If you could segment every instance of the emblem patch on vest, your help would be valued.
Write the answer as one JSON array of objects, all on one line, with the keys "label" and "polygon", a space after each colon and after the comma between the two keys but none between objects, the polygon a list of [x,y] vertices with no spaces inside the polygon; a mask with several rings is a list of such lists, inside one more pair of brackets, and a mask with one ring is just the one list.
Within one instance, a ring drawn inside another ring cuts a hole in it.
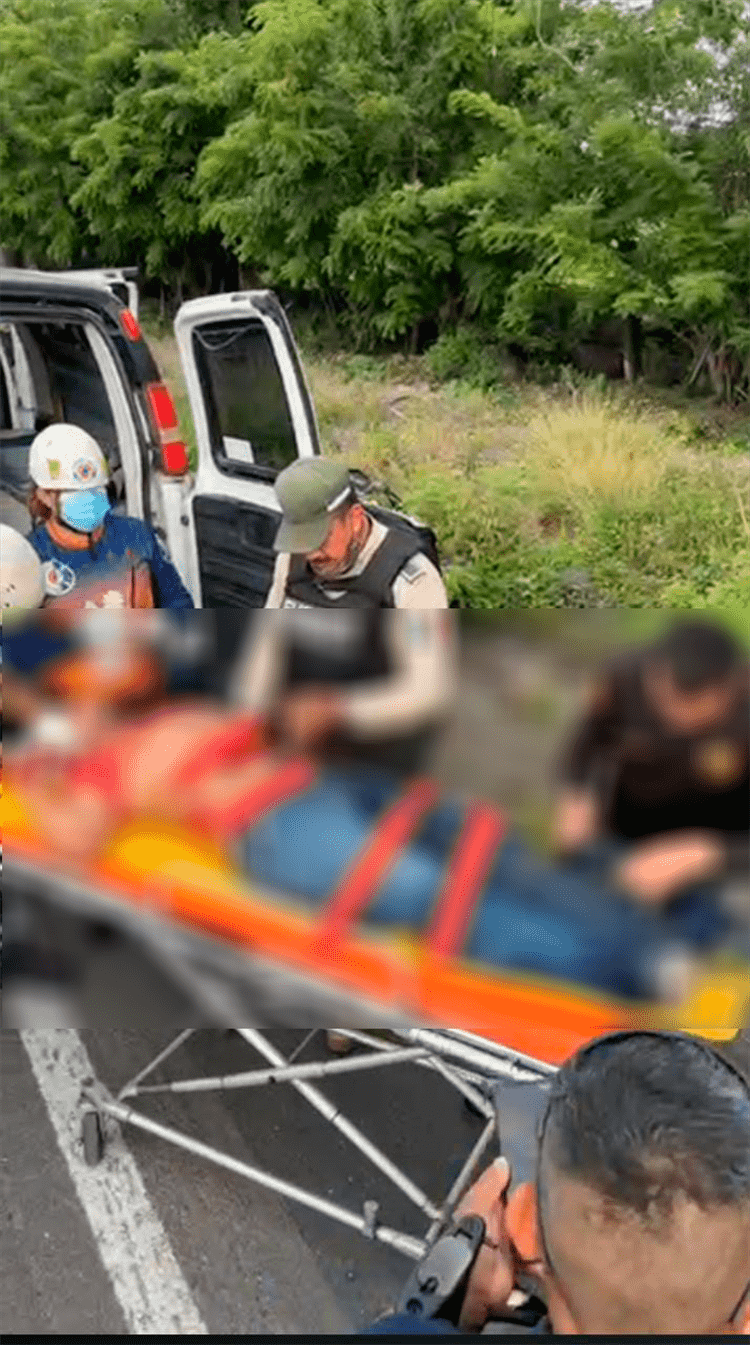
[{"label": "emblem patch on vest", "polygon": [[47,596],[57,598],[67,595],[75,588],[77,581],[75,572],[69,565],[56,561],[49,561],[43,568],[44,583]]},{"label": "emblem patch on vest", "polygon": [[408,561],[401,571],[398,577],[402,577],[411,585],[424,574],[423,562],[421,554],[417,554]]}]

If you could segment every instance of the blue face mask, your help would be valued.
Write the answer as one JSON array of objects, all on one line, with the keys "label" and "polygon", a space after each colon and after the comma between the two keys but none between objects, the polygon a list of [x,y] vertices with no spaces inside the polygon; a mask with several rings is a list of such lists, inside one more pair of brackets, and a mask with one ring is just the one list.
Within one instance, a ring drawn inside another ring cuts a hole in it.
[{"label": "blue face mask", "polygon": [[105,488],[65,493],[60,495],[59,512],[61,521],[74,530],[85,533],[93,532],[100,526],[111,507]]}]

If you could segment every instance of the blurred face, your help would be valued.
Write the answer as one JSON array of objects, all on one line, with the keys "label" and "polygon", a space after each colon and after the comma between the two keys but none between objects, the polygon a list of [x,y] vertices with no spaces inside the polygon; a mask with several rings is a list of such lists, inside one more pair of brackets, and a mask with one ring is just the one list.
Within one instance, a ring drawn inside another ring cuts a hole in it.
[{"label": "blurred face", "polygon": [[[109,502],[106,487],[96,487],[88,491],[52,490],[37,488],[37,496],[51,511],[53,520],[68,530],[78,534],[84,539],[89,532],[95,533],[99,531],[103,520],[109,509]],[[95,501],[92,511],[88,506],[81,521],[76,517],[72,523],[67,516],[68,510],[68,502],[72,502],[73,510],[84,500],[89,501],[93,497]],[[90,513],[90,518],[85,517]]]},{"label": "blurred face", "polygon": [[668,665],[658,665],[647,675],[646,688],[648,696],[662,719],[671,727],[679,732],[692,733],[707,730],[722,722],[735,704],[739,689],[739,678],[734,676],[710,685],[695,692],[686,692],[677,686],[672,672]]},{"label": "blurred face", "polygon": [[682,1334],[705,1335],[750,1334],[750,1244],[747,1206],[703,1210],[685,1199],[676,1202],[668,1222],[648,1227],[629,1211],[608,1211],[602,1197],[591,1189],[558,1173],[547,1173],[546,1196],[538,1215],[539,1253],[551,1321],[556,1334]]},{"label": "blurred face", "polygon": [[351,569],[367,540],[370,530],[370,522],[366,512],[360,504],[355,504],[344,512],[333,517],[326,540],[320,548],[306,557],[313,572],[323,579],[329,579],[345,574]]}]

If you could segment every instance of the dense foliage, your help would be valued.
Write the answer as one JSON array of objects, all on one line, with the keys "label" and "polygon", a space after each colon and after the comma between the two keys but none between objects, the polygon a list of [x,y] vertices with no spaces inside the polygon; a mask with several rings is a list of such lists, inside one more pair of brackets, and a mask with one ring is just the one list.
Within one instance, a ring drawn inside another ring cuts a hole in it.
[{"label": "dense foliage", "polygon": [[442,334],[449,341],[469,326],[494,342],[542,359],[564,360],[575,343],[605,320],[623,319],[634,369],[644,333],[659,328],[688,356],[688,373],[726,396],[750,387],[750,44],[744,0],[660,0],[649,8],[558,0],[264,0],[247,10],[242,0],[0,0],[0,173],[0,239],[10,253],[37,264],[136,263],[174,290],[214,288],[239,262],[245,276],[324,306],[363,348],[394,341],[417,346]]}]

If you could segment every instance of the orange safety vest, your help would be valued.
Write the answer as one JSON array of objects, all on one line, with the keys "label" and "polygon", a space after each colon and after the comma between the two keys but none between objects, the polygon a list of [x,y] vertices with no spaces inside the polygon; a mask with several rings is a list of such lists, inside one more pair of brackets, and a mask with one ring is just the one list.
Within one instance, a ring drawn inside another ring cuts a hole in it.
[{"label": "orange safety vest", "polygon": [[102,578],[85,580],[63,596],[48,596],[45,605],[74,610],[100,609],[151,608],[156,607],[151,569],[147,561],[136,566],[109,572]]}]

